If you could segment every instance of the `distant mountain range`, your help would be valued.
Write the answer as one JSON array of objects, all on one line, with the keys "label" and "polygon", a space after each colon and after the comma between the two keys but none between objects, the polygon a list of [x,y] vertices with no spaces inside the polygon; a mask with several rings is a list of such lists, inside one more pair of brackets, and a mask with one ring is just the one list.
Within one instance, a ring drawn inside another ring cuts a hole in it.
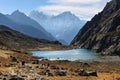
[{"label": "distant mountain range", "polygon": [[0,25],[5,25],[13,29],[13,30],[20,31],[20,32],[25,34],[29,36],[41,39],[44,39],[52,41],[58,40],[59,41],[63,44],[65,45],[69,45],[70,43],[73,39],[80,29],[85,23],[87,21],[81,20],[76,16],[70,12],[64,12],[56,16],[52,16],[46,15],[41,12],[36,11],[32,11],[29,16],[26,15],[18,10],[17,10],[12,13],[13,14],[7,15],[3,15],[5,14],[0,13]]},{"label": "distant mountain range", "polygon": [[[17,31],[19,31],[25,34],[36,38],[43,39],[51,40],[55,40],[55,38],[43,28],[42,27],[41,25],[34,20],[33,20],[25,15],[25,14],[20,12],[20,10],[19,12],[18,10],[14,12],[10,15],[5,15],[0,13],[0,25],[5,25]],[[37,28],[36,27],[36,26],[40,28],[39,29]]]},{"label": "distant mountain range", "polygon": [[68,11],[69,12],[64,12],[56,16],[50,16],[45,14],[41,12],[36,11],[32,11],[29,15],[29,17],[30,17],[35,20],[40,24],[49,32],[58,40],[62,43],[66,45],[69,45],[70,43],[76,35],[80,29],[85,23],[87,21],[81,20],[76,16],[70,12]]},{"label": "distant mountain range", "polygon": [[113,0],[108,3],[107,4],[103,10],[103,11],[96,15],[90,20],[92,21],[88,21],[79,32],[72,42],[71,44],[74,45],[84,48],[87,48],[96,52],[100,53],[104,55],[120,55],[120,0]]}]

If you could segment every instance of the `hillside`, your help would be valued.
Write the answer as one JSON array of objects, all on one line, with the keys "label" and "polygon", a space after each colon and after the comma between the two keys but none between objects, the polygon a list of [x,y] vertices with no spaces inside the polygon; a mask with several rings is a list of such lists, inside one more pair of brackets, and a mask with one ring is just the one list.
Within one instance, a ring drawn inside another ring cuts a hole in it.
[{"label": "hillside", "polygon": [[71,44],[79,47],[86,48],[87,48],[96,52],[100,53],[104,55],[120,55],[120,0],[113,0],[109,2],[103,10],[103,11],[94,16],[91,20],[92,21],[88,21],[79,32],[72,42]]},{"label": "hillside", "polygon": [[2,49],[17,50],[21,50],[30,49],[28,50],[33,49],[37,49],[35,50],[45,47],[56,46],[60,45],[60,43],[56,41],[49,41],[42,39],[32,38],[21,33],[13,30],[3,25],[0,25],[0,48]]}]

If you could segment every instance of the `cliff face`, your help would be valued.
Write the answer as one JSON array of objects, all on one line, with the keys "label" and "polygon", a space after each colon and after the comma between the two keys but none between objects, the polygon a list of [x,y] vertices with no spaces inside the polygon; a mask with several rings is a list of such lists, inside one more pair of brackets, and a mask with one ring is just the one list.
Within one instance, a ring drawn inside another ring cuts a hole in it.
[{"label": "cliff face", "polygon": [[103,11],[96,15],[90,20],[92,21],[88,21],[79,32],[72,42],[71,44],[74,45],[84,48],[87,48],[96,52],[98,52],[105,55],[120,55],[120,0],[112,0],[111,2],[107,3],[106,7],[103,10]]},{"label": "cliff face", "polygon": [[51,46],[60,45],[60,43],[56,41],[50,41],[42,39],[38,39],[27,36],[19,32],[13,30],[3,25],[0,25],[0,49],[4,49],[15,50],[20,50],[24,49],[22,50],[29,49],[38,49],[42,47],[47,47]]}]

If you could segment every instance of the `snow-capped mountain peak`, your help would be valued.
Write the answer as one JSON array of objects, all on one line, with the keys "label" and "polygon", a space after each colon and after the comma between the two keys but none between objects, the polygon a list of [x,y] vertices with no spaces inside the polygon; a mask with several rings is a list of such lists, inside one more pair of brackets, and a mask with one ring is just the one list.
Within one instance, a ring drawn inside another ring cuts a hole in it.
[{"label": "snow-capped mountain peak", "polygon": [[61,41],[65,41],[68,45],[69,44],[78,32],[83,25],[84,25],[86,21],[81,20],[75,15],[69,11],[64,12],[55,16],[49,16],[41,12],[36,11],[32,11],[29,16],[33,19],[35,20],[40,24],[49,32],[57,39]]}]

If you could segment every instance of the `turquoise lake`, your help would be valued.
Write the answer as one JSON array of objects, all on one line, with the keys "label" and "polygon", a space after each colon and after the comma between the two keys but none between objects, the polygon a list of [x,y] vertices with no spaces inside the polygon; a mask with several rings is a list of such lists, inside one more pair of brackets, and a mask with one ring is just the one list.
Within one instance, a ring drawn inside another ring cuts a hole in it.
[{"label": "turquoise lake", "polygon": [[34,51],[32,52],[33,56],[43,57],[50,60],[68,60],[72,61],[79,60],[85,60],[94,59],[98,57],[92,52],[86,49],[73,49],[71,50],[66,50],[52,51]]}]

